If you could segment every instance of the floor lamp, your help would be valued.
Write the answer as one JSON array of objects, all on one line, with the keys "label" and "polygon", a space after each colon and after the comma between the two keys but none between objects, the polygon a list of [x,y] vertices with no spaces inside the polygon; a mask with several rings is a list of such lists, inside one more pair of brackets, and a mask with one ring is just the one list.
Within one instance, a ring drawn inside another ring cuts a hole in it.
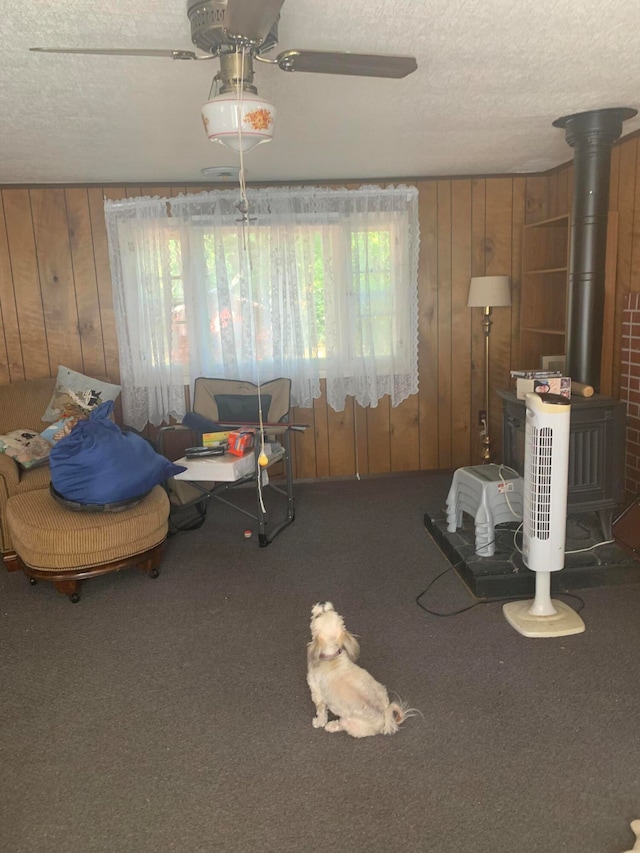
[{"label": "floor lamp", "polygon": [[491,442],[489,434],[489,413],[490,403],[489,380],[489,339],[492,322],[491,317],[492,307],[502,307],[511,305],[510,283],[508,276],[484,276],[471,278],[467,307],[483,307],[484,348],[484,424],[482,448],[482,460],[483,464],[491,463]]}]

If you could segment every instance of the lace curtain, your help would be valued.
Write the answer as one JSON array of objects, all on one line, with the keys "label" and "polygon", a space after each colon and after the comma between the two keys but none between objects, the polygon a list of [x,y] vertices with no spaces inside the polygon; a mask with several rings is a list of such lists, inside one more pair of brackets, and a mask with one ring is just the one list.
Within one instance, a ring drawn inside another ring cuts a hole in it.
[{"label": "lace curtain", "polygon": [[179,420],[185,414],[184,367],[176,355],[173,338],[174,312],[171,284],[171,245],[168,239],[166,200],[137,198],[119,202],[105,202],[105,216],[107,228],[122,389],[121,395],[124,422],[142,431],[148,422],[157,426],[172,416]]},{"label": "lace curtain", "polygon": [[184,414],[183,384],[202,375],[264,382],[282,375],[292,379],[292,404],[307,407],[320,395],[320,377],[326,378],[328,405],[340,412],[349,394],[363,406],[375,406],[382,395],[389,394],[394,407],[417,390],[417,276],[419,235],[416,187],[365,187],[355,190],[307,187],[247,190],[248,216],[240,215],[238,190],[215,191],[163,200],[138,198],[105,203],[120,354],[124,419],[138,428]]}]

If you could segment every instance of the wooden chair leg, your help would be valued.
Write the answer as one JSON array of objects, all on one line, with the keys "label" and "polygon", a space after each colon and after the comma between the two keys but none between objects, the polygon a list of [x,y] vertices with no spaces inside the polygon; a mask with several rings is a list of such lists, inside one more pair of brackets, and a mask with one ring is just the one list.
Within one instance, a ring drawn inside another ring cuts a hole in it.
[{"label": "wooden chair leg", "polygon": [[155,579],[159,577],[159,564],[160,564],[164,548],[164,543],[159,544],[161,545],[155,547],[152,551],[147,554],[145,559],[138,564],[138,568],[145,573],[151,578]]},{"label": "wooden chair leg", "polygon": [[6,568],[8,572],[13,572],[18,570],[21,568],[20,563],[18,559],[18,555],[14,552],[8,552],[3,555],[3,560]]},{"label": "wooden chair leg", "polygon": [[67,580],[62,580],[54,581],[55,588],[62,594],[67,595],[72,603],[76,603],[80,600],[79,589],[79,582],[76,580],[71,579]]}]

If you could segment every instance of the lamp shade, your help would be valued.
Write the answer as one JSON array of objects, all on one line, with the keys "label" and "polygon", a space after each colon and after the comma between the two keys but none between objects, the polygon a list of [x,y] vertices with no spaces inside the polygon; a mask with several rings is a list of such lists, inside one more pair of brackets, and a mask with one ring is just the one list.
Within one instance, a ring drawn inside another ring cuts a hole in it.
[{"label": "lamp shade", "polygon": [[219,95],[205,103],[202,108],[202,119],[209,140],[223,144],[236,152],[246,152],[261,143],[270,141],[273,135],[275,112],[274,106],[262,98],[243,93],[241,99],[230,94]]},{"label": "lamp shade", "polygon": [[471,277],[467,307],[494,307],[511,306],[510,280],[508,276],[483,276],[481,277]]}]

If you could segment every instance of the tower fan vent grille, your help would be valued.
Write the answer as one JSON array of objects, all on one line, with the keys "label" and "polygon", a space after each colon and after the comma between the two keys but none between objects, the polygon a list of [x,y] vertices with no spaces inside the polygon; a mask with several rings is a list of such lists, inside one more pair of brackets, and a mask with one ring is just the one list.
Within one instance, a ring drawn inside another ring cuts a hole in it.
[{"label": "tower fan vent grille", "polygon": [[553,429],[549,427],[537,427],[532,425],[531,438],[531,446],[529,478],[530,490],[528,505],[528,512],[525,518],[525,533],[541,540],[546,540],[550,537],[552,469]]}]

